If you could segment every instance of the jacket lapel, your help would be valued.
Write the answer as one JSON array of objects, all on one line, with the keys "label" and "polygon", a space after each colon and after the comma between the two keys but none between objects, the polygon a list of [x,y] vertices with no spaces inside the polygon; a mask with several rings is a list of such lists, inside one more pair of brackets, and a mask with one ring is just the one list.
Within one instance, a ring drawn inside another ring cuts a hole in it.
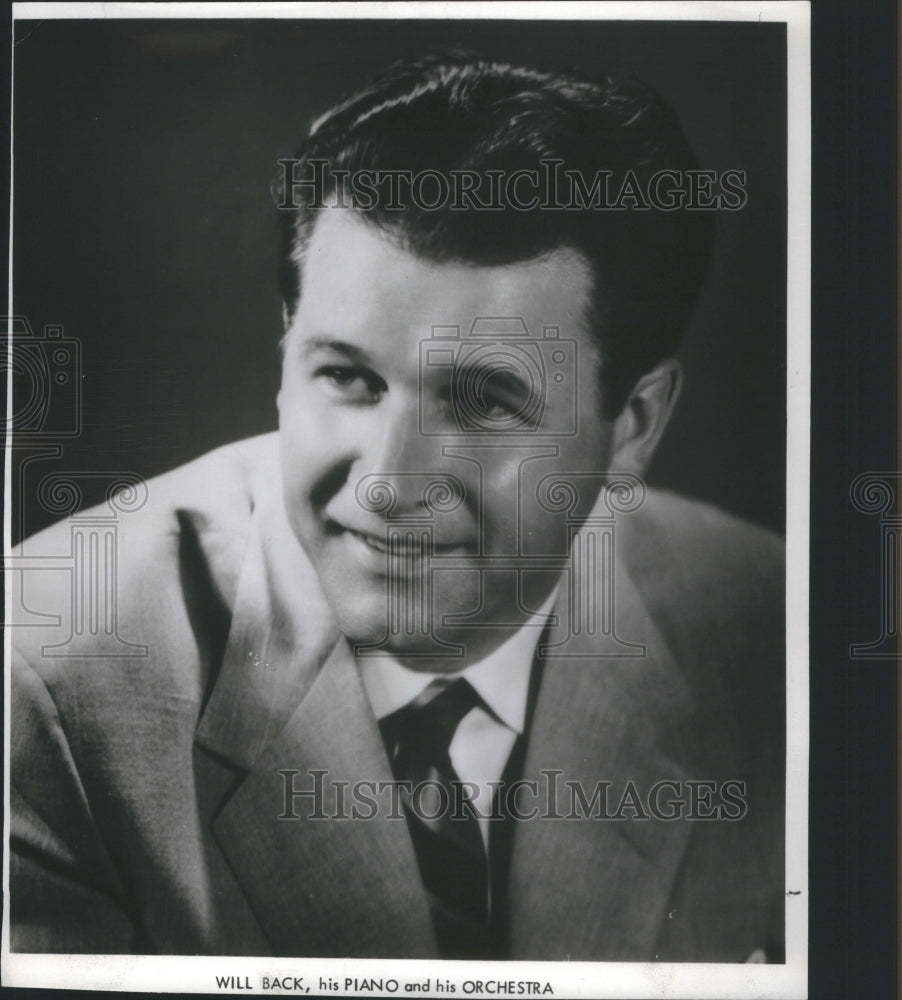
[{"label": "jacket lapel", "polygon": [[[688,705],[686,689],[662,637],[646,613],[642,599],[626,572],[619,565],[616,583],[618,632],[624,638],[645,643],[645,657],[598,658],[598,637],[571,640],[567,652],[579,658],[551,657],[546,663],[524,766],[524,778],[558,790],[549,813],[582,816],[595,813],[574,804],[566,781],[579,785],[590,804],[598,781],[611,783],[601,807],[608,815],[616,814],[628,781],[633,782],[643,807],[648,790],[656,781],[684,779],[680,750],[667,736]],[[514,835],[509,906],[512,959],[651,960],[689,832],[684,820],[635,819],[633,810],[623,809],[624,818],[535,819],[518,823]],[[674,792],[661,796],[665,805]]]},{"label": "jacket lapel", "polygon": [[[430,957],[436,954],[429,913],[403,815],[391,802],[392,774],[377,727],[346,643],[341,639],[283,730],[260,755],[253,769],[214,821],[214,832],[277,954],[291,955],[369,957]],[[355,799],[352,789],[366,787],[366,800]],[[318,787],[319,795],[287,795],[286,791],[311,791]]]}]

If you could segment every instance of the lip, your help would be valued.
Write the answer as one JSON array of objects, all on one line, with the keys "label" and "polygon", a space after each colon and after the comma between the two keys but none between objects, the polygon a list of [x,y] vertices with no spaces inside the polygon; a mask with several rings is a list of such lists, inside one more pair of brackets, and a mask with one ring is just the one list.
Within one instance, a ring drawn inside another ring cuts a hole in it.
[{"label": "lip", "polygon": [[432,556],[462,555],[469,551],[469,546],[461,542],[440,543],[431,538],[426,525],[421,529],[406,527],[396,532],[392,537],[388,537],[388,532],[377,534],[352,528],[333,521],[329,528],[329,533],[346,539],[360,555],[384,570],[386,563],[402,563],[410,569],[414,569],[416,564]]}]

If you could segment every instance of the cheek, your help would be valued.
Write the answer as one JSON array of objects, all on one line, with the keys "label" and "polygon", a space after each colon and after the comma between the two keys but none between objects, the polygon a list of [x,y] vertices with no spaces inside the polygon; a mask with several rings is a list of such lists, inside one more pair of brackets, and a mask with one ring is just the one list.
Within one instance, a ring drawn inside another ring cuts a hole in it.
[{"label": "cheek", "polygon": [[[567,520],[581,520],[591,512],[596,500],[599,481],[585,474],[606,471],[610,442],[609,429],[597,420],[591,432],[566,438],[546,439],[542,446],[554,445],[558,451],[557,456],[531,457],[527,448],[515,457],[484,467],[484,524],[489,550],[500,546],[504,551],[516,540],[520,552],[558,556],[567,554]],[[548,493],[549,481],[571,482],[577,500],[573,509],[565,510],[553,504]]]},{"label": "cheek", "polygon": [[334,444],[318,426],[314,414],[295,401],[290,406],[280,405],[279,431],[282,472],[285,496],[289,507],[289,515],[309,505],[317,483],[327,475],[335,454]]},{"label": "cheek", "polygon": [[304,440],[293,434],[290,428],[281,423],[280,434],[281,464],[284,496],[289,519],[294,522],[299,510],[307,506],[311,490],[311,476],[314,466],[312,459],[304,445]]},{"label": "cheek", "polygon": [[529,491],[529,486],[524,486],[520,477],[521,455],[514,458],[503,458],[493,455],[493,460],[484,462],[482,471],[481,520],[482,542],[485,551],[489,553],[509,553],[518,549],[517,538],[521,528],[522,510],[521,493]]},{"label": "cheek", "polygon": [[486,466],[483,473],[487,508],[495,515],[502,514],[506,519],[512,513],[518,500],[521,489],[520,462],[502,461]]},{"label": "cheek", "polygon": [[278,397],[278,405],[280,430],[294,441],[297,448],[313,455],[318,452],[327,455],[351,446],[360,429],[354,419],[353,412],[339,405],[325,393],[320,383],[298,372],[285,372]]},{"label": "cheek", "polygon": [[297,376],[285,374],[279,394],[279,427],[282,444],[283,460],[294,470],[293,475],[300,475],[305,469],[309,478],[309,470],[319,466],[330,453],[334,453],[338,428],[334,417],[330,417],[329,408],[315,386],[308,381],[302,383]]}]

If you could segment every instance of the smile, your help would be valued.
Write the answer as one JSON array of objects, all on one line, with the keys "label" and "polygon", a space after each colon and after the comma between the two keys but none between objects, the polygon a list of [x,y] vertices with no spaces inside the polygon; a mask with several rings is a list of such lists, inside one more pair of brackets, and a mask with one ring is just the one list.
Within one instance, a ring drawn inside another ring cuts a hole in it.
[{"label": "smile", "polygon": [[408,527],[383,535],[377,535],[367,532],[361,532],[351,528],[333,523],[331,533],[343,534],[374,554],[391,559],[396,558],[420,559],[433,555],[444,555],[461,554],[467,551],[467,546],[460,542],[446,543],[436,543],[427,528],[414,528]]}]

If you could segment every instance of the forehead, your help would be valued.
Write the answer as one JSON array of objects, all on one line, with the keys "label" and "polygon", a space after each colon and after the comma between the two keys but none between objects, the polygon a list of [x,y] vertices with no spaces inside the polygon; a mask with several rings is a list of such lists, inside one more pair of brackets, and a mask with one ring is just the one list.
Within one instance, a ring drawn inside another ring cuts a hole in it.
[{"label": "forehead", "polygon": [[501,317],[522,319],[531,337],[542,338],[543,327],[558,327],[563,335],[589,342],[584,327],[592,274],[582,256],[570,248],[560,248],[540,258],[512,264],[484,267],[455,262],[431,262],[415,255],[353,212],[334,208],[320,211],[305,253],[302,288],[296,319],[302,330],[373,342],[387,338],[396,345],[399,338],[427,338],[434,326],[457,325],[468,328],[477,317]]}]

